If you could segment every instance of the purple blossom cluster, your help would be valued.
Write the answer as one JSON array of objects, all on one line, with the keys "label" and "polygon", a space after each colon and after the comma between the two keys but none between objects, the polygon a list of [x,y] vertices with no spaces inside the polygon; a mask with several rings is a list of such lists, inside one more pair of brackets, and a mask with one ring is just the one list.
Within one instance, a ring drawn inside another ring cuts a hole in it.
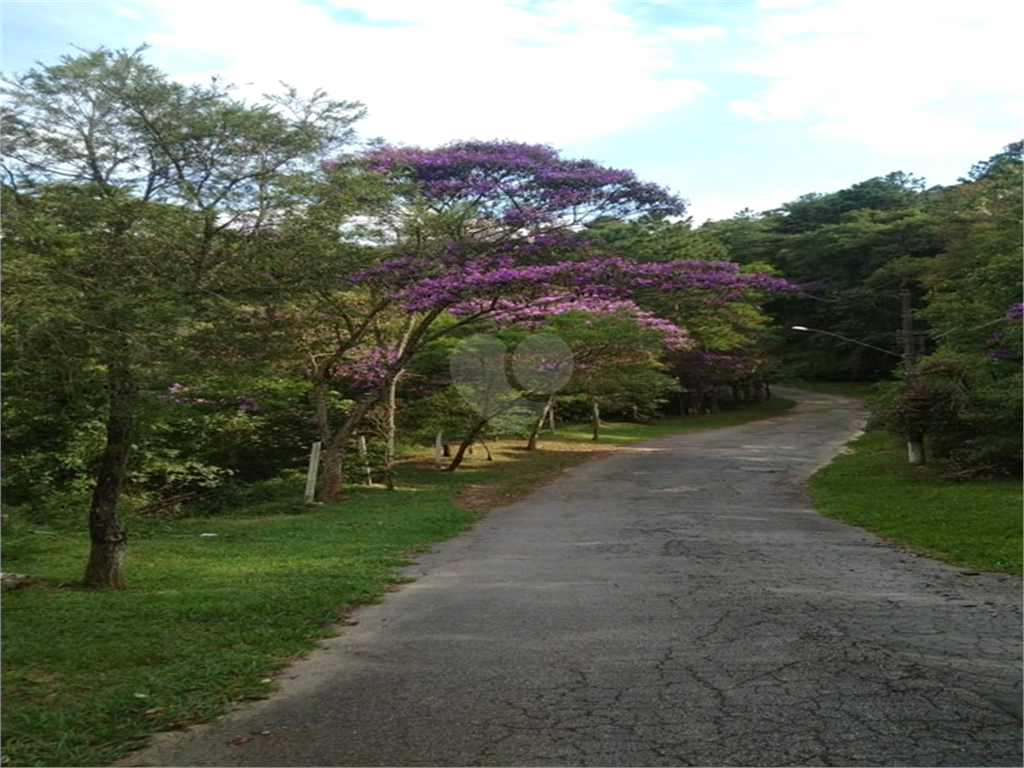
[{"label": "purple blossom cluster", "polygon": [[367,171],[384,175],[394,180],[396,190],[412,199],[426,200],[437,203],[471,202],[484,219],[519,227],[558,222],[578,223],[597,214],[626,218],[637,215],[680,216],[686,211],[684,202],[660,186],[641,182],[630,171],[605,168],[591,161],[563,159],[551,146],[502,141],[461,141],[433,149],[390,146],[375,148],[362,157]]},{"label": "purple blossom cluster", "polygon": [[345,358],[332,369],[330,377],[346,380],[353,389],[364,391],[372,391],[386,381],[387,372],[398,358],[398,349],[394,346],[383,346],[381,347],[356,347],[347,352]]},{"label": "purple blossom cluster", "polygon": [[[504,142],[464,141],[435,148],[384,146],[365,152],[359,160],[366,171],[384,176],[398,200],[422,210],[457,213],[460,226],[422,250],[419,243],[407,253],[349,276],[351,285],[372,287],[410,313],[443,309],[463,317],[490,318],[496,327],[513,324],[538,325],[548,317],[569,312],[614,313],[660,332],[671,350],[692,350],[694,344],[684,329],[639,308],[634,302],[637,295],[652,292],[682,292],[712,306],[754,300],[767,293],[795,290],[795,286],[768,273],[743,273],[735,263],[694,259],[641,264],[628,258],[603,256],[582,234],[584,225],[602,216],[625,220],[642,216],[656,218],[682,215],[686,209],[682,200],[659,186],[638,181],[632,172],[601,167],[591,161],[563,159],[551,146]],[[361,388],[378,387],[394,353],[383,349],[352,352],[339,373]],[[708,373],[732,365],[749,367],[749,360],[722,355],[722,360],[703,360],[702,367]]]},{"label": "purple blossom cluster", "polygon": [[548,264],[517,264],[514,258],[504,253],[491,258],[477,258],[458,264],[447,263],[442,259],[394,259],[375,271],[365,270],[351,277],[353,282],[378,282],[386,268],[387,274],[385,284],[408,312],[457,304],[471,298],[500,298],[510,295],[536,296],[568,291],[582,297],[598,294],[625,299],[642,290],[702,292],[710,303],[720,305],[749,298],[752,291],[773,293],[793,289],[789,281],[764,273],[741,273],[737,265],[729,262],[690,260],[650,263],[642,263],[618,257],[594,258],[582,261],[564,261]]}]

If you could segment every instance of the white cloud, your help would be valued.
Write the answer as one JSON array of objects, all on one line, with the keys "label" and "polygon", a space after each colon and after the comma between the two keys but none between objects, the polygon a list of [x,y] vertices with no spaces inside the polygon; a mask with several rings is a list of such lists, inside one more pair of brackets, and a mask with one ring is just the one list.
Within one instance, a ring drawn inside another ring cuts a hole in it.
[{"label": "white cloud", "polygon": [[[565,142],[625,129],[649,117],[690,102],[707,88],[700,81],[660,76],[671,54],[668,36],[642,33],[612,2],[507,3],[488,1],[333,0],[334,9],[359,12],[371,25],[334,21],[327,9],[290,0],[264,5],[263,13],[253,13],[251,4],[162,0],[150,6],[173,31],[150,37],[154,44],[177,50],[213,51],[234,64],[215,67],[230,81],[253,84],[251,91],[264,92],[282,80],[305,89],[322,87],[337,98],[363,100],[371,112],[361,131],[408,143],[434,144],[460,138],[510,138],[527,141]],[[204,23],[194,23],[200,6]]]},{"label": "white cloud", "polygon": [[756,4],[756,8],[766,10],[804,8],[815,4],[816,0],[757,0]]},{"label": "white cloud", "polygon": [[1024,118],[1024,98],[1015,98],[1005,101],[1002,106],[1004,110],[1019,119]]},{"label": "white cloud", "polygon": [[724,36],[726,32],[725,28],[713,26],[702,26],[691,28],[667,28],[663,32],[670,37],[683,42],[699,42]]},{"label": "white cloud", "polygon": [[[998,130],[973,124],[975,116],[968,111],[956,121],[939,111],[974,94],[1001,96],[1010,103],[1020,95],[1018,32],[1024,6],[1015,2],[879,2],[841,0],[795,12],[767,14],[754,33],[766,52],[761,58],[739,64],[736,70],[769,78],[772,84],[759,98],[732,101],[732,111],[758,119],[810,120],[816,135],[859,142],[885,153],[905,152],[918,155],[947,154],[951,142],[986,142],[1012,140],[1013,129]],[[761,8],[778,8],[778,3],[760,3]]]},{"label": "white cloud", "polygon": [[994,149],[1005,145],[1020,137],[1011,131],[1000,132],[982,129],[963,122],[942,118],[916,110],[900,110],[881,116],[872,116],[868,119],[849,118],[839,122],[826,122],[812,126],[809,131],[822,137],[846,139],[867,145],[878,153],[889,155],[929,156],[939,157],[948,155],[962,147],[989,147]]}]

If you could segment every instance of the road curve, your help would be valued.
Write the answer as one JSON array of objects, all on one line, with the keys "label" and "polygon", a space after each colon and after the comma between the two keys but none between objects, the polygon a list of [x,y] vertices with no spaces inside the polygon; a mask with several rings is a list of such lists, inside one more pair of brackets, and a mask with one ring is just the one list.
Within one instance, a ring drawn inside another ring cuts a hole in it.
[{"label": "road curve", "polygon": [[813,512],[801,487],[805,478],[839,451],[864,422],[858,405],[842,398],[778,389],[801,404],[787,416],[719,430],[666,437],[580,466],[519,504],[495,511],[465,535],[444,544],[408,570],[417,580],[353,616],[358,622],[286,672],[280,692],[207,726],[160,736],[122,765],[460,765],[1021,765],[1021,579],[997,574],[975,575],[892,547],[859,529],[826,519]]}]

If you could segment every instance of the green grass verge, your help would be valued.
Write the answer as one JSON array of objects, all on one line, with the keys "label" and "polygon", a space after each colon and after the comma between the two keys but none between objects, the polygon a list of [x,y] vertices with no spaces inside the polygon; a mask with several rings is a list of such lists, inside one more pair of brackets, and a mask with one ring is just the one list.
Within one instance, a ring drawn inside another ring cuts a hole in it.
[{"label": "green grass verge", "polygon": [[788,386],[814,392],[858,399],[866,399],[876,394],[876,384],[871,382],[815,382],[793,381],[791,382],[780,382],[778,386]]},{"label": "green grass verge", "polygon": [[852,452],[839,457],[811,478],[810,487],[815,505],[823,514],[867,529],[888,540],[955,565],[977,570],[1020,574],[1022,570],[1022,487],[1019,479],[952,481],[929,475],[928,469],[907,465],[904,443],[878,430],[871,430],[851,444]]},{"label": "green grass verge", "polygon": [[343,502],[301,512],[302,481],[267,483],[267,500],[219,515],[177,519],[155,518],[132,521],[125,567],[127,590],[90,592],[76,588],[87,553],[86,532],[37,528],[5,548],[5,570],[30,573],[34,585],[3,594],[2,763],[9,765],[107,765],[155,732],[210,720],[241,700],[264,697],[274,689],[273,673],[308,650],[354,607],[377,601],[398,582],[395,571],[410,555],[465,530],[483,511],[522,497],[569,466],[583,462],[595,451],[675,432],[724,426],[779,415],[793,403],[775,399],[750,410],[661,420],[648,425],[609,422],[599,443],[590,442],[586,427],[560,429],[555,437],[543,434],[539,451],[526,452],[518,442],[492,445],[493,462],[479,448],[456,473],[438,472],[422,457],[407,462],[400,470],[398,491],[350,487]]}]

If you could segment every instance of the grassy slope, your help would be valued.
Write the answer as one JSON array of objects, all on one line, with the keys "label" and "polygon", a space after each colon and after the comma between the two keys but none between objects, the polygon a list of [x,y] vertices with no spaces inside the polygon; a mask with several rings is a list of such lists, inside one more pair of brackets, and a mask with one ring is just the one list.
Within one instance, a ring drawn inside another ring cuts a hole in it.
[{"label": "grassy slope", "polygon": [[[979,570],[1022,573],[1022,483],[1017,479],[952,481],[936,476],[933,466],[913,467],[907,463],[905,443],[879,429],[871,429],[851,445],[852,453],[841,455],[811,478],[810,487],[814,503],[823,514],[867,529],[888,540],[955,565]],[[815,383],[793,382],[791,386],[838,396],[866,399],[875,393],[874,385],[862,383]]]},{"label": "grassy slope", "polygon": [[438,472],[421,459],[404,465],[397,492],[351,487],[344,502],[297,515],[281,512],[300,509],[301,480],[293,488],[273,486],[290,497],[207,518],[134,520],[125,573],[130,587],[123,592],[85,592],[71,586],[81,575],[88,546],[84,532],[40,531],[28,547],[11,547],[4,569],[30,573],[37,583],[3,596],[3,763],[14,765],[105,765],[155,731],[211,719],[242,699],[266,696],[273,689],[272,672],[313,646],[350,608],[378,600],[397,581],[393,571],[413,553],[462,531],[486,509],[521,498],[568,467],[616,445],[675,432],[724,426],[783,413],[792,403],[776,398],[755,411],[663,420],[650,425],[608,424],[601,442],[591,443],[586,427],[560,429],[557,440],[545,435],[537,452],[526,452],[516,444],[491,445],[494,461],[488,463],[478,448],[457,473]]},{"label": "grassy slope", "polygon": [[928,474],[928,469],[907,465],[904,443],[874,429],[850,445],[854,452],[839,457],[810,480],[811,493],[816,505],[823,514],[866,528],[887,539],[953,564],[979,570],[1022,573],[1021,483],[1019,479],[951,481]]}]

